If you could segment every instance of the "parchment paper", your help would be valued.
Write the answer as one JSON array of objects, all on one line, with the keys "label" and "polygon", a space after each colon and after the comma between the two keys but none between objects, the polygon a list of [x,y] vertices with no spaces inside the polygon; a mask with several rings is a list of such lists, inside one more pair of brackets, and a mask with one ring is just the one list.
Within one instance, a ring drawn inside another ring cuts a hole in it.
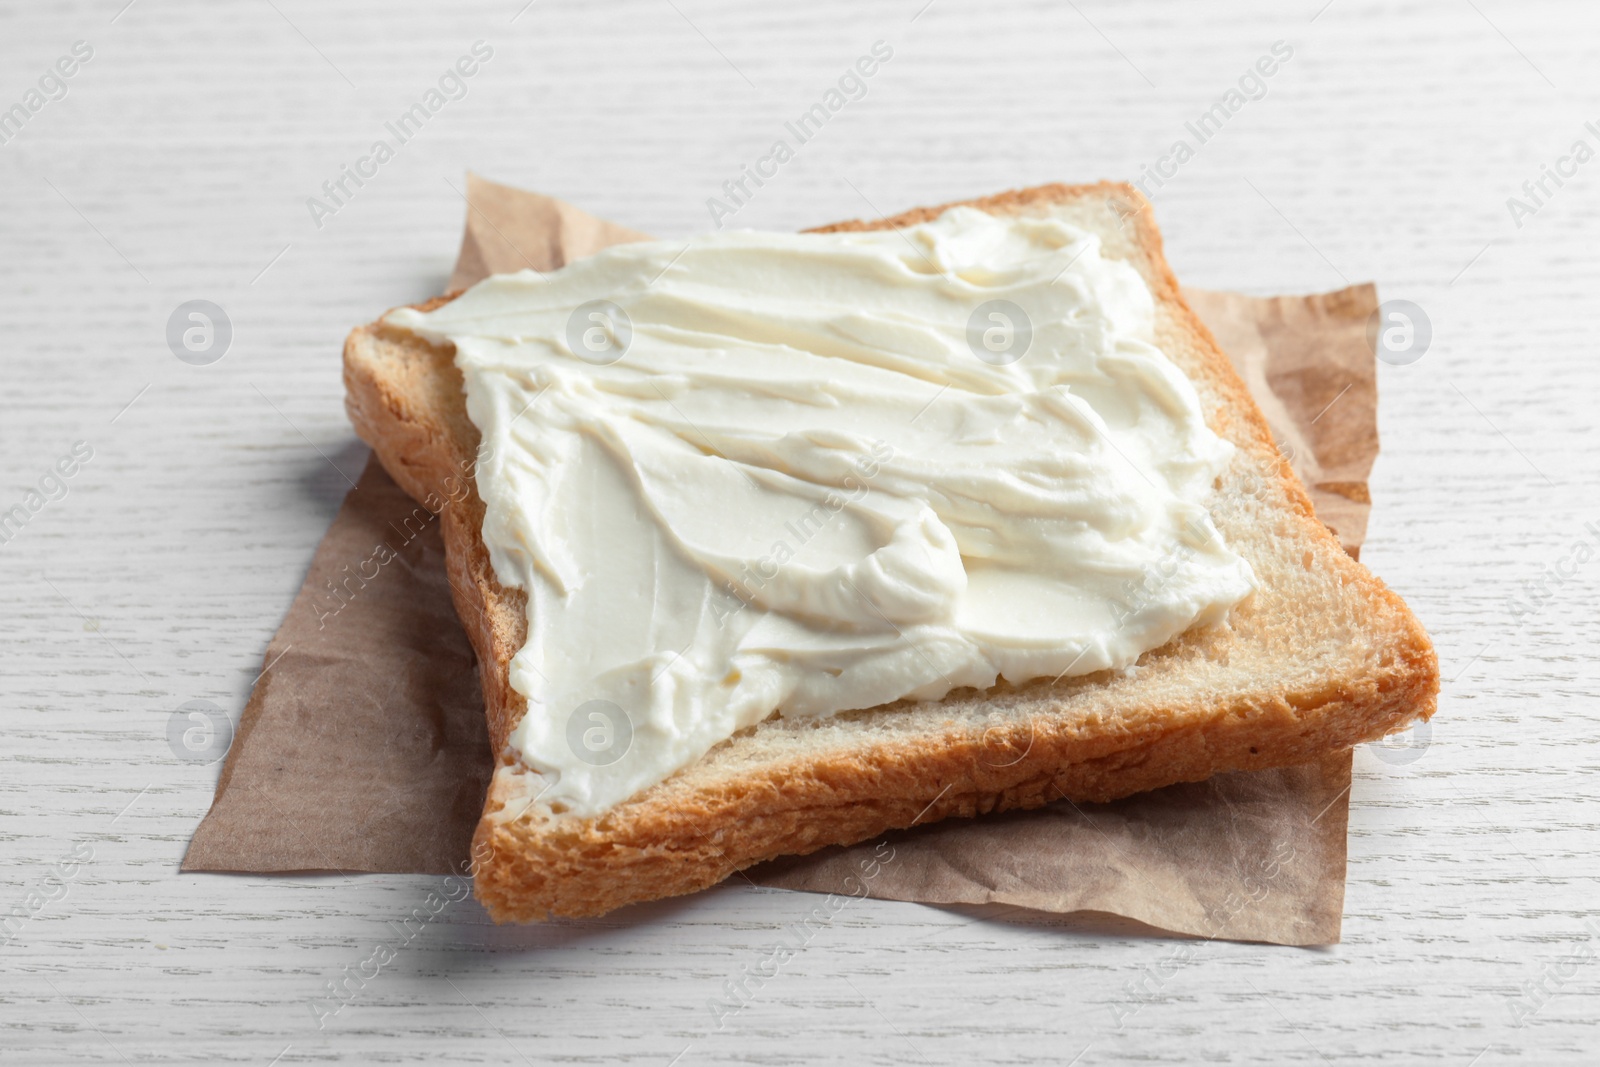
[{"label": "parchment paper", "polygon": [[[197,829],[183,864],[185,871],[339,871],[445,873],[463,870],[491,767],[474,658],[449,599],[437,522],[401,491],[373,457],[321,543],[302,588],[264,657],[265,667],[240,720],[210,811]],[[861,845],[765,863],[736,877],[771,886],[940,904],[1008,904],[1054,912],[1104,912],[1189,936],[1305,945],[1338,941],[1343,902],[1350,753],[1311,766],[1217,776],[1104,805],[1061,803],[1036,811],[941,822]],[[1320,296],[1264,298],[1190,290],[1184,293],[1237,364],[1323,516],[1354,555],[1364,534],[1368,502],[1365,480],[1377,451],[1375,365],[1365,326],[1378,301],[1372,285]],[[645,237],[558,201],[470,176],[468,223],[449,290],[501,271],[553,268],[609,245]]]}]

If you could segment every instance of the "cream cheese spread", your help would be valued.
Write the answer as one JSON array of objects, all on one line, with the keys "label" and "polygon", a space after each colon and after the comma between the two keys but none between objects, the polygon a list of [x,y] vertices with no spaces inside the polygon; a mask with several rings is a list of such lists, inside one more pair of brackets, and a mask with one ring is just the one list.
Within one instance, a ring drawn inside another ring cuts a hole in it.
[{"label": "cream cheese spread", "polygon": [[903,699],[936,700],[954,689],[1123,668],[1195,624],[1217,622],[1255,587],[1252,569],[1220,538],[1204,506],[1233,449],[1206,426],[1195,387],[1153,342],[1154,298],[1133,266],[1103,254],[1099,238],[1055,216],[999,217],[960,207],[908,230],[816,235],[735,231],[617,246],[556,271],[492,276],[436,311],[396,310],[388,323],[455,347],[471,420],[483,433],[476,482],[487,509],[482,534],[500,582],[527,591],[528,641],[511,662],[510,682],[529,707],[510,740],[522,762],[545,777],[543,798],[557,811],[598,814],[695,761],[728,737],[771,716],[818,717]]}]

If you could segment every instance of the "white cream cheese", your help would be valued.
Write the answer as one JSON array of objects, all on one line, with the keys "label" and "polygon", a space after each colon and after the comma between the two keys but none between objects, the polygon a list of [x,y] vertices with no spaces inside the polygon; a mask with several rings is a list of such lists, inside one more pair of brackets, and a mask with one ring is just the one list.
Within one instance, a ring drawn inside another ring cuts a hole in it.
[{"label": "white cream cheese", "polygon": [[387,322],[456,347],[471,419],[484,435],[476,481],[487,508],[482,534],[500,582],[528,592],[528,641],[512,662],[510,680],[529,708],[510,740],[523,762],[546,777],[544,798],[558,811],[598,814],[698,759],[716,744],[772,715],[811,717],[974,687],[1122,668],[1196,623],[1218,621],[1254,588],[1251,567],[1221,541],[1203,505],[1233,449],[1206,426],[1194,387],[1152,342],[1154,299],[1131,265],[1103,256],[1099,239],[1053,217],[996,217],[963,207],[903,231],[809,235],[733,231],[615,247],[553,272],[493,276],[433,312],[395,311]]}]

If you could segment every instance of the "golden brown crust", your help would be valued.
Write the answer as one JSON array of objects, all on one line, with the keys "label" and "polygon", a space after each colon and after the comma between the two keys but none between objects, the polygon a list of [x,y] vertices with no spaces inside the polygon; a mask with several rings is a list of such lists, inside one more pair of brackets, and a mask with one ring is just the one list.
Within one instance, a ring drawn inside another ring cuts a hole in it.
[{"label": "golden brown crust", "polygon": [[[1158,303],[1158,341],[1197,383],[1213,427],[1245,453],[1234,470],[1259,477],[1251,498],[1225,501],[1224,534],[1276,583],[1234,611],[1228,627],[1195,629],[1142,658],[1136,671],[950,695],[936,708],[904,702],[815,725],[772,719],[720,746],[699,763],[596,818],[559,817],[532,803],[538,780],[506,752],[506,740],[526,704],[509,686],[507,666],[527,636],[524,596],[498,585],[480,536],[483,508],[470,474],[479,436],[469,421],[451,352],[374,324],[352,331],[344,353],[351,420],[399,483],[429,507],[438,502],[458,612],[478,653],[497,766],[475,842],[477,895],[499,922],[599,914],[627,903],[694,891],[761,860],[859,841],[916,822],[1072,800],[1100,801],[1224,771],[1298,764],[1432,715],[1439,677],[1431,643],[1402,601],[1341,550],[1284,464],[1245,386],[1178,291],[1147,201],[1128,185],[1102,183],[1090,186],[1045,186],[961,203],[1000,214],[1098,200],[1119,219],[1106,240],[1144,272]],[[954,205],[941,205],[873,223],[845,222],[818,231],[879,229],[930,220]],[[1361,648],[1338,660],[1343,639]]]}]

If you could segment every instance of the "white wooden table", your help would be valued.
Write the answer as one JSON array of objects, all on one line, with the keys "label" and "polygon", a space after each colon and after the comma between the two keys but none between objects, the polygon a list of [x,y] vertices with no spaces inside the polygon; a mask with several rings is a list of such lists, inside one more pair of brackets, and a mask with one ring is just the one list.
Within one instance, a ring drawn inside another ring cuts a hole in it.
[{"label": "white wooden table", "polygon": [[[0,109],[19,103],[79,40],[94,52],[0,149],[0,510],[21,503],[79,440],[93,453],[0,549],[0,912],[25,916],[0,934],[0,1062],[679,1062],[1329,1063],[1376,1059],[1451,1064],[1597,1062],[1600,678],[1595,560],[1572,557],[1574,542],[1600,543],[1595,306],[1600,161],[1589,161],[1516,219],[1506,200],[1560,161],[1600,112],[1593,4],[1470,0],[1192,4],[1142,2],[747,5],[718,0],[437,4],[97,0],[0,10]],[[735,886],[594,921],[501,930],[471,901],[451,906],[319,1029],[314,1000],[394,933],[438,879],[179,876],[176,865],[213,789],[218,768],[174,759],[166,735],[173,709],[202,698],[236,715],[317,541],[365,457],[342,413],[338,347],[347,328],[440,288],[460,229],[465,169],[563,197],[630,226],[665,235],[709,227],[706,203],[881,38],[894,57],[732,220],[782,230],[1047,181],[1136,176],[1281,39],[1294,54],[1154,195],[1172,261],[1186,283],[1261,293],[1322,290],[1365,279],[1426,309],[1434,339],[1420,361],[1381,368],[1383,452],[1365,561],[1412,602],[1436,639],[1447,684],[1430,737],[1403,751],[1357,753],[1344,944],[1313,951],[1212,942],[1173,967],[1176,943],[1115,923],[867,901],[848,909],[720,1032],[706,1004],[814,899]],[[318,228],[307,205],[480,39],[493,57]],[[200,367],[175,359],[164,334],[174,308],[196,298],[222,306],[234,333],[222,360]]]}]

